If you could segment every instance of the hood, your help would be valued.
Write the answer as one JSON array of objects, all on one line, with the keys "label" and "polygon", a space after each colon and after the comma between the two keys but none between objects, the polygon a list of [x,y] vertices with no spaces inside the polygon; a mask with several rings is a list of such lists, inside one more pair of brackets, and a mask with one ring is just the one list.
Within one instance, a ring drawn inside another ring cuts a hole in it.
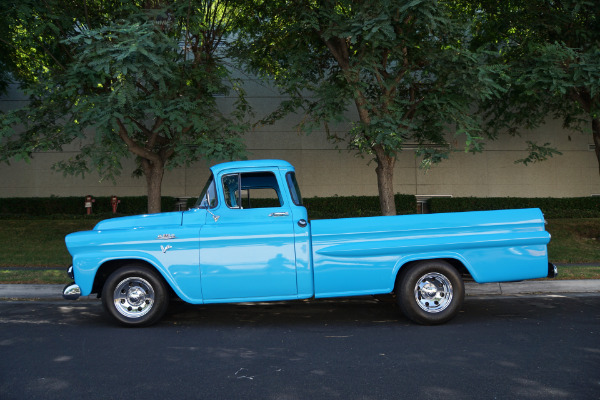
[{"label": "hood", "polygon": [[183,212],[170,212],[164,213],[142,215],[122,217],[105,220],[98,223],[93,229],[97,231],[115,229],[126,229],[141,228],[168,225],[181,225]]}]

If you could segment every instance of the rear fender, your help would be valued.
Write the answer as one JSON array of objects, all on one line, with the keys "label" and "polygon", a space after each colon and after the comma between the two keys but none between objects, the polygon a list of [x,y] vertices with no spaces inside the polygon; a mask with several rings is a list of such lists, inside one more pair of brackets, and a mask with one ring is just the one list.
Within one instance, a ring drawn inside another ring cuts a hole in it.
[{"label": "rear fender", "polygon": [[460,263],[463,268],[476,280],[473,274],[473,269],[469,262],[459,253],[447,252],[442,252],[438,253],[418,254],[404,256],[400,258],[393,269],[392,278],[392,284],[393,282],[392,291],[395,286],[397,278],[402,270],[404,268],[408,268],[410,264],[421,261],[428,260],[443,259],[450,262],[455,268],[461,272],[456,263]]}]

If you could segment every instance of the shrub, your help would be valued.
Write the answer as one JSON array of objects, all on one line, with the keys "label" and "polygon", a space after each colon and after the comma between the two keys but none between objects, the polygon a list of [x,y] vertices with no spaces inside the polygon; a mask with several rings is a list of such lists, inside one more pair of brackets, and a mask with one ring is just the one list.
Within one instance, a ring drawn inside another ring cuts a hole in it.
[{"label": "shrub", "polygon": [[551,198],[528,198],[506,197],[485,198],[463,197],[458,197],[454,198],[433,198],[429,200],[429,209],[433,213],[507,209],[540,208],[544,214],[546,218],[600,218],[600,197]]},{"label": "shrub", "polygon": [[[84,197],[78,197],[12,198],[0,198],[0,214],[7,215],[47,216],[59,214],[66,215],[81,215],[86,214],[86,210],[84,206]],[[126,196],[118,198],[121,200],[117,210],[119,214],[143,214],[147,212],[147,196]],[[96,197],[92,209],[92,214],[103,214],[112,213],[111,197]],[[162,197],[161,204],[163,211],[173,211],[175,207],[175,197]]]},{"label": "shrub", "polygon": [[[308,211],[308,215],[312,219],[342,218],[357,217],[380,216],[381,212],[378,196],[335,196],[333,197],[316,197],[302,199]],[[412,195],[406,195],[396,194],[395,199],[397,214],[412,214],[416,213],[416,198]]]},{"label": "shrub", "polygon": [[[552,198],[525,198],[507,197],[483,198],[465,197],[441,198],[429,199],[429,208],[432,213],[531,208],[541,208],[546,218],[600,218],[600,197]],[[311,219],[319,219],[376,216],[381,215],[378,196],[334,196],[332,197],[315,197],[302,199]],[[87,214],[84,205],[84,197],[48,197],[44,198],[0,198],[0,215],[9,216],[18,215],[36,217],[46,217],[54,215],[77,216]],[[118,206],[118,214],[123,215],[143,214],[147,212],[147,196],[126,196],[118,198],[122,201]],[[395,199],[398,214],[416,214],[416,196],[396,194]],[[111,197],[95,197],[92,215],[112,216]],[[163,196],[161,204],[163,212],[176,210],[176,198]],[[196,198],[190,198],[187,202],[187,208],[195,206]]]},{"label": "shrub", "polygon": [[[334,196],[330,197],[320,197],[304,198],[303,203],[308,211],[308,216],[312,219],[342,218],[376,216],[381,215],[379,200],[378,196]],[[416,213],[416,198],[412,195],[404,195],[398,194],[394,196],[398,214],[412,214]],[[197,199],[193,198],[187,201],[187,207],[193,207]],[[255,204],[260,200],[254,199]]]}]

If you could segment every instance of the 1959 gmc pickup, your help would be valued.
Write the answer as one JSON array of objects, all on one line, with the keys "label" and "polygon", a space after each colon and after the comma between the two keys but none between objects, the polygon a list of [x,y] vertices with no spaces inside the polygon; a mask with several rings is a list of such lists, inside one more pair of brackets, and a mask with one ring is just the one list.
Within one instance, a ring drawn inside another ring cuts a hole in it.
[{"label": "1959 gmc pickup", "polygon": [[547,246],[551,236],[545,231],[543,213],[538,209],[532,209],[321,220],[308,221],[307,210],[303,205],[293,166],[282,160],[259,160],[223,163],[212,167],[210,176],[194,208],[186,211],[116,218],[99,222],[93,230],[68,234],[65,243],[74,260],[67,274],[76,282],[65,287],[63,297],[70,300],[93,293],[101,297],[106,312],[121,324],[129,326],[146,326],[157,322],[165,312],[170,298],[174,296],[193,304],[266,301],[386,294],[394,293],[400,308],[406,317],[420,324],[437,324],[446,322],[458,313],[464,298],[463,276],[480,283],[510,281],[556,276],[556,267],[548,263]]}]

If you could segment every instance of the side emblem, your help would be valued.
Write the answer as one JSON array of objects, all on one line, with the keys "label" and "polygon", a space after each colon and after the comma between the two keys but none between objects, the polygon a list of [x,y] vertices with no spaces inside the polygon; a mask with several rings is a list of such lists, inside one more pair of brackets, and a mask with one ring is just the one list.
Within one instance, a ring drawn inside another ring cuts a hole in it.
[{"label": "side emblem", "polygon": [[167,253],[165,252],[173,247],[171,245],[163,246],[162,245],[160,246],[163,253]]},{"label": "side emblem", "polygon": [[167,240],[174,239],[177,237],[173,234],[159,234],[157,237],[157,239],[162,240]]}]

